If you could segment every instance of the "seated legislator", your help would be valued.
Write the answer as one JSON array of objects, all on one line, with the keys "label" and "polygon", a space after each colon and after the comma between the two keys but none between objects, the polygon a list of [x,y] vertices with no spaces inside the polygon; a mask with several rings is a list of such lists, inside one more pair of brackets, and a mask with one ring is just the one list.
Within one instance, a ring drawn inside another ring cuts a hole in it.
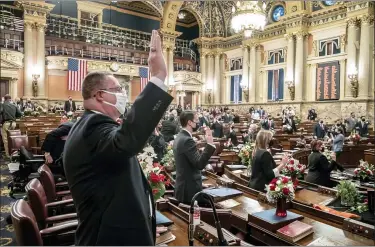
[{"label": "seated legislator", "polygon": [[61,175],[65,176],[64,173],[64,168],[58,163],[55,161],[59,160],[63,152],[66,140],[66,136],[67,137],[73,125],[73,122],[68,121],[61,124],[55,129],[48,133],[42,145],[41,149],[44,153],[46,161],[54,175]]},{"label": "seated legislator", "polygon": [[[91,246],[95,245],[104,246],[155,246],[156,229],[155,206],[151,188],[138,162],[137,155],[141,151],[173,99],[167,92],[167,88],[164,83],[167,73],[166,65],[163,57],[159,33],[154,30],[151,37],[148,63],[151,74],[150,81],[137,98],[128,113],[124,115],[127,99],[126,93],[113,75],[107,72],[93,72],[87,75],[83,81],[82,88],[83,103],[85,110],[81,118],[72,128],[65,145],[63,159],[66,177],[78,215],[78,225],[75,235],[75,246]],[[125,116],[121,124],[115,121],[122,115]]]},{"label": "seated legislator", "polygon": [[273,178],[278,177],[281,171],[287,163],[288,159],[287,156],[284,156],[279,166],[277,166],[273,158],[271,153],[266,149],[273,145],[271,142],[273,136],[272,132],[268,130],[260,130],[257,135],[255,147],[253,155],[252,165],[251,169],[252,171],[249,184],[250,188],[260,191],[265,191],[265,186],[271,182]]},{"label": "seated legislator", "polygon": [[325,155],[320,152],[323,151],[323,142],[319,140],[314,140],[310,143],[312,151],[308,158],[308,173],[306,177],[305,176],[305,181],[319,185],[327,187],[333,187],[333,183],[330,179],[330,175],[331,171],[337,169],[337,167],[340,171],[344,171],[343,167],[336,162],[336,154],[332,152],[331,159],[330,163]]},{"label": "seated legislator", "polygon": [[175,193],[175,197],[178,201],[189,205],[194,195],[202,190],[202,178],[201,171],[205,168],[208,163],[208,161],[214,152],[216,148],[213,141],[212,132],[209,128],[205,128],[205,136],[207,143],[207,145],[201,154],[198,149],[195,142],[192,137],[192,133],[198,129],[199,125],[199,120],[197,114],[192,111],[183,111],[180,115],[180,121],[182,129],[175,139],[173,145],[173,151],[175,160],[176,170]]}]

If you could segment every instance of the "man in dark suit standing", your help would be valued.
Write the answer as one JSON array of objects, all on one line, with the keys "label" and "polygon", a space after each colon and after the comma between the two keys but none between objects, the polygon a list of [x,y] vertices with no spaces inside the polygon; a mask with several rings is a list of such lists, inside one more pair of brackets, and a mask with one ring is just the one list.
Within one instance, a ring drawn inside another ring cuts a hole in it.
[{"label": "man in dark suit standing", "polygon": [[202,178],[201,172],[206,166],[210,157],[211,157],[216,148],[213,141],[212,132],[209,128],[205,128],[207,145],[201,154],[200,154],[192,137],[192,133],[198,129],[199,125],[199,120],[197,114],[192,111],[185,111],[180,114],[180,121],[182,129],[176,138],[173,144],[173,151],[175,160],[176,168],[175,197],[181,203],[189,204],[196,193],[202,190]]},{"label": "man in dark suit standing", "polygon": [[[116,78],[109,73],[94,72],[87,75],[83,82],[82,89],[85,112],[79,121],[72,128],[65,145],[63,160],[66,176],[77,212],[79,225],[76,231],[76,245],[106,245],[121,246],[128,245],[137,246],[141,245],[148,246],[155,245],[156,229],[154,202],[151,189],[141,168],[136,156],[141,151],[171,102],[173,98],[167,93],[167,87],[163,84],[167,74],[165,62],[162,53],[160,36],[154,29],[150,43],[150,53],[148,61],[151,77],[150,81],[135,101],[130,111],[124,115],[127,100],[127,96]],[[124,118],[121,124],[115,121],[123,114]]]},{"label": "man in dark suit standing", "polygon": [[165,141],[168,142],[172,140],[174,140],[174,135],[178,134],[179,128],[175,120],[176,116],[172,113],[169,115],[169,119],[167,120],[162,121],[161,132],[164,137]]},{"label": "man in dark suit standing", "polygon": [[69,113],[70,112],[75,112],[76,110],[76,106],[75,101],[73,101],[71,96],[69,96],[69,100],[65,102],[64,109],[65,114]]},{"label": "man in dark suit standing", "polygon": [[321,120],[315,125],[314,130],[314,136],[319,139],[325,138],[324,137],[326,134],[326,127],[323,123],[323,120]]},{"label": "man in dark suit standing", "polygon": [[50,168],[54,174],[64,175],[65,177],[63,167],[56,163],[56,162],[61,156],[63,152],[66,140],[66,136],[67,137],[74,123],[69,121],[63,123],[53,130],[47,134],[42,146],[41,149],[44,153],[46,161]]}]

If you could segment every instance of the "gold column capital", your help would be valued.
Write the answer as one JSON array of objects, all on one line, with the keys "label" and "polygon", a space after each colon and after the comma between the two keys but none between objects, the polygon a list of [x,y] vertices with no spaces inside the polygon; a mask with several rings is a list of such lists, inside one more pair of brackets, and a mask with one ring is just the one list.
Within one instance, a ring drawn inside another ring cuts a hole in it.
[{"label": "gold column capital", "polygon": [[309,35],[310,34],[306,31],[301,31],[303,30],[296,32],[296,34],[295,34],[297,39],[300,40],[304,38],[304,37]]},{"label": "gold column capital", "polygon": [[42,23],[35,23],[35,28],[38,32],[42,32],[44,33],[46,29],[47,25]]},{"label": "gold column capital", "polygon": [[35,28],[35,22],[29,21],[24,21],[24,26],[25,30],[31,31],[32,30]]},{"label": "gold column capital", "polygon": [[288,33],[284,35],[284,38],[288,41],[293,41],[294,39],[294,34],[292,33]]},{"label": "gold column capital", "polygon": [[362,25],[367,25],[371,24],[374,20],[374,15],[366,14],[368,15],[364,15],[360,17],[361,26]]},{"label": "gold column capital", "polygon": [[351,18],[350,17],[347,21],[348,28],[349,27],[356,27],[358,24],[358,19],[355,17]]}]

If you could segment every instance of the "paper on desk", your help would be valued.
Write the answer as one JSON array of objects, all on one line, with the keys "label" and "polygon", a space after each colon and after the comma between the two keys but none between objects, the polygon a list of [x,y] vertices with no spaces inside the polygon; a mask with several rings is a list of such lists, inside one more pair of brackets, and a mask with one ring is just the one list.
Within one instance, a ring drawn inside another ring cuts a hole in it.
[{"label": "paper on desk", "polygon": [[233,199],[227,199],[229,200],[222,201],[217,203],[219,206],[225,209],[229,209],[237,206],[241,204],[241,203],[238,202]]},{"label": "paper on desk", "polygon": [[243,170],[235,170],[233,171],[232,172],[232,173],[237,174],[239,174],[243,172]]},{"label": "paper on desk", "polygon": [[17,163],[9,163],[8,166],[10,173],[13,173],[19,170],[20,163],[16,162]]}]

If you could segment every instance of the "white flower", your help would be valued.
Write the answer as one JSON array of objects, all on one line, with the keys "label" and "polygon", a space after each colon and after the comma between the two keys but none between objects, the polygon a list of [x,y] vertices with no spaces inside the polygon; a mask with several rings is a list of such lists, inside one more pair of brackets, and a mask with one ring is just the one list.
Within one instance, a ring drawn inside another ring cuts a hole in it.
[{"label": "white flower", "polygon": [[279,180],[275,183],[278,185],[282,184],[281,183],[281,181]]},{"label": "white flower", "polygon": [[276,192],[279,192],[280,190],[279,186],[278,188],[277,186],[275,189]]}]

